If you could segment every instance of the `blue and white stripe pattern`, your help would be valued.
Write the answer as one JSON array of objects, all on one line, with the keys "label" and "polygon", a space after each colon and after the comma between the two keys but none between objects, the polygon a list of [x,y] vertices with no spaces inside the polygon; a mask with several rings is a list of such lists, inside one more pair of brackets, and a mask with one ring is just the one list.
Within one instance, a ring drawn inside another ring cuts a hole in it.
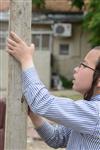
[{"label": "blue and white stripe pattern", "polygon": [[94,97],[92,97],[90,101],[83,100],[75,101],[72,100],[67,98],[62,98],[51,95],[43,84],[40,80],[34,67],[23,71],[22,76],[23,93],[25,96],[30,107],[33,112],[50,120],[54,121],[58,123],[58,125],[54,126],[49,124],[48,122],[44,122],[44,123],[37,131],[48,145],[55,148],[64,147],[68,150],[100,150],[100,94]]}]

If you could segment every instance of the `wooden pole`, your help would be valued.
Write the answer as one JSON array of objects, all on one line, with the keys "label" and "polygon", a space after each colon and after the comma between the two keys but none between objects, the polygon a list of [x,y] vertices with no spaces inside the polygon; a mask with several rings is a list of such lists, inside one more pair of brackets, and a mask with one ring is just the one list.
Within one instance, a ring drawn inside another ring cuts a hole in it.
[{"label": "wooden pole", "polygon": [[[22,92],[21,79],[21,71],[19,63],[11,56],[9,54],[8,59],[8,94],[6,104],[6,120],[5,139],[5,150],[24,150],[26,149],[27,137],[27,110],[26,112],[27,107],[25,103],[21,103]],[[24,40],[29,44],[31,43],[31,7],[32,3],[31,0],[11,0],[10,5],[10,16],[9,31],[13,31],[15,32]]]}]

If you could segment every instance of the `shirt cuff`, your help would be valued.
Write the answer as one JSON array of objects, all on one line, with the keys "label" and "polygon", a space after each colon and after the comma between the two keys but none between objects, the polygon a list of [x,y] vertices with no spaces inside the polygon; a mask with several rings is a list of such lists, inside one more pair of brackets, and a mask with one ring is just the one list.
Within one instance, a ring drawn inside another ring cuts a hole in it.
[{"label": "shirt cuff", "polygon": [[43,140],[47,141],[49,139],[54,135],[54,131],[52,125],[47,122],[43,122],[45,123],[40,127],[36,129],[36,130],[40,136],[41,136]]},{"label": "shirt cuff", "polygon": [[22,85],[25,90],[27,87],[28,86],[32,83],[34,84],[35,83],[40,80],[39,79],[36,69],[34,68],[36,67],[32,67],[27,69],[23,71],[22,72]]}]

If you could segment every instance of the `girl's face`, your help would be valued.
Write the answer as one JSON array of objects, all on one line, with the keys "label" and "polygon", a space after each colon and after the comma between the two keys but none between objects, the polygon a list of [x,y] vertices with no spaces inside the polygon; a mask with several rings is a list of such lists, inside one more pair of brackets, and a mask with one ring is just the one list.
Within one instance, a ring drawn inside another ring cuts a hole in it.
[{"label": "girl's face", "polygon": [[73,88],[74,90],[80,92],[83,96],[87,91],[88,93],[88,91],[91,87],[93,79],[94,69],[95,71],[96,63],[97,61],[100,56],[100,51],[98,50],[94,50],[94,49],[90,51],[89,52],[86,56],[81,64],[74,69],[74,71],[73,78],[74,76],[73,84]]}]

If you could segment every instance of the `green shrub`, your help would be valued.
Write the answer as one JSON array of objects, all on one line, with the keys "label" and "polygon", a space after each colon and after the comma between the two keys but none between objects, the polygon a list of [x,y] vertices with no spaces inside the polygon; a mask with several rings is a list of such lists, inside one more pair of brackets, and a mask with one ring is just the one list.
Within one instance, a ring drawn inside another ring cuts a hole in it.
[{"label": "green shrub", "polygon": [[70,80],[65,77],[61,75],[60,74],[60,78],[62,82],[62,84],[64,88],[68,88],[68,89],[72,88],[72,80]]},{"label": "green shrub", "polygon": [[45,0],[32,0],[32,4],[36,5],[37,8],[45,8]]}]

